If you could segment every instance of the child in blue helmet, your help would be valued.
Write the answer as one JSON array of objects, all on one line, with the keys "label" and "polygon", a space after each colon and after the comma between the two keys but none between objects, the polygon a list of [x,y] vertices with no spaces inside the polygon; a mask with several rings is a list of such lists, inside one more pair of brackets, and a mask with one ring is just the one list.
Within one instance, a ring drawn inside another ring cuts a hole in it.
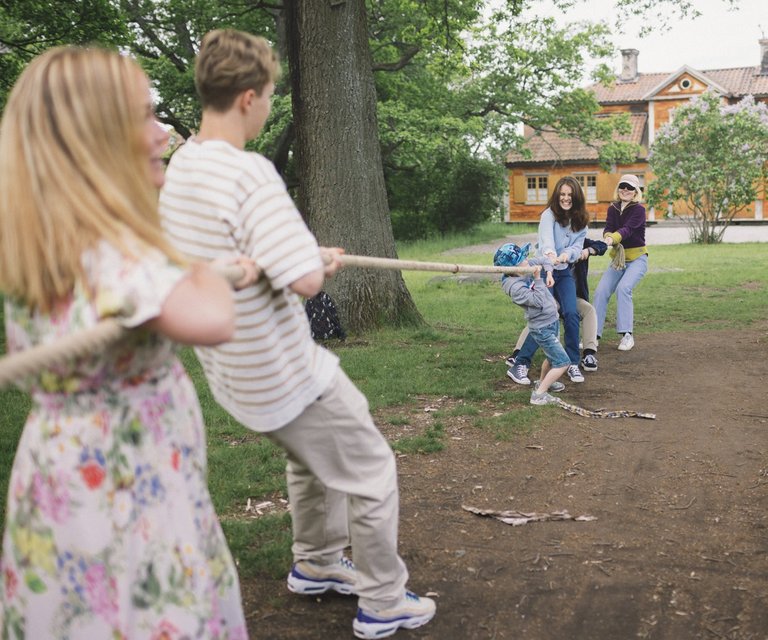
[{"label": "child in blue helmet", "polygon": [[[535,266],[533,275],[516,276],[506,275],[502,277],[502,288],[518,306],[523,308],[530,335],[546,355],[542,367],[540,381],[535,384],[530,400],[531,404],[538,405],[555,404],[559,401],[548,392],[568,368],[571,360],[559,340],[559,318],[557,304],[546,286],[551,286],[553,264],[548,257],[527,258],[529,244],[519,247],[511,242],[499,247],[494,256],[494,266]],[[542,266],[547,274],[547,283],[541,277]]]}]

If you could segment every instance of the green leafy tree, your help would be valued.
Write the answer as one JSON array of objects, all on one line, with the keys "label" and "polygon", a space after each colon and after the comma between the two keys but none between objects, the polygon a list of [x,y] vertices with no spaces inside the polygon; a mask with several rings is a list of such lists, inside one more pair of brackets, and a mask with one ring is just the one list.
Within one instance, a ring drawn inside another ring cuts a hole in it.
[{"label": "green leafy tree", "polygon": [[672,206],[684,204],[691,214],[688,218],[692,241],[700,243],[720,243],[727,227],[736,214],[756,200],[758,187],[766,179],[766,163],[768,159],[768,105],[756,102],[751,95],[732,105],[724,104],[720,96],[708,91],[675,111],[673,119],[659,130],[649,154],[650,166],[656,177],[647,188],[647,201],[653,206]]},{"label": "green leafy tree", "polygon": [[[387,194],[399,194],[397,214],[423,214],[427,227],[445,224],[434,207],[455,205],[457,194],[450,198],[450,180],[456,180],[467,157],[500,162],[501,154],[520,142],[519,125],[526,124],[539,131],[556,131],[598,144],[606,160],[619,158],[627,149],[604,142],[623,126],[620,120],[592,118],[596,105],[588,92],[578,89],[587,58],[610,56],[605,26],[582,24],[557,26],[553,20],[523,17],[522,9],[536,3],[523,0],[188,0],[60,0],[52,12],[50,0],[4,0],[0,5],[0,77],[8,87],[28,58],[53,43],[94,41],[127,47],[142,61],[157,89],[159,118],[185,136],[195,130],[199,117],[192,81],[194,56],[203,33],[214,27],[233,27],[264,35],[274,43],[291,68],[278,89],[274,113],[256,147],[270,157],[295,189],[310,226],[323,243],[344,245],[351,251],[393,258],[395,251]],[[399,275],[350,269],[332,282],[350,330],[418,320],[418,315]],[[660,14],[663,6],[680,15],[693,12],[691,0],[616,0],[627,12]],[[578,0],[554,0],[563,13]],[[34,44],[25,44],[25,34],[35,35]],[[487,189],[498,189],[488,180]]]},{"label": "green leafy tree", "polygon": [[54,3],[49,0],[1,0],[0,5],[0,112],[4,106],[9,92],[25,65],[34,57],[51,47],[63,44],[99,44],[107,46],[117,46],[126,44],[128,33],[120,12],[111,0],[60,0]]}]

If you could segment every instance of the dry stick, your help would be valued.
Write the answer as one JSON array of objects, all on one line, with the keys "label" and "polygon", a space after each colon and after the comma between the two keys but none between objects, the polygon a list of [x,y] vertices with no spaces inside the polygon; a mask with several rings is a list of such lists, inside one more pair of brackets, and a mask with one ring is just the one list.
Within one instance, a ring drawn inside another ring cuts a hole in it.
[{"label": "dry stick", "polygon": [[[117,319],[110,317],[100,321],[93,327],[76,332],[53,343],[39,345],[14,354],[4,356],[0,361],[0,388],[4,388],[13,382],[58,363],[87,354],[98,348],[103,348],[118,341],[127,335],[130,330],[122,326]],[[486,266],[406,261],[350,255],[341,255],[342,265],[386,269],[411,270],[446,271],[450,272],[526,274],[534,271],[533,267],[490,267]],[[244,275],[244,269],[237,264],[215,269],[232,284],[242,279]]]}]

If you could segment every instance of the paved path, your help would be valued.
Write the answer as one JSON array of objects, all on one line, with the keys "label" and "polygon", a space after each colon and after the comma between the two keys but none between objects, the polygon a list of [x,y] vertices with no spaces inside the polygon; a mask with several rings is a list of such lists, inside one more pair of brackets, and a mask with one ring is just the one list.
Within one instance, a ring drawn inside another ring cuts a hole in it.
[{"label": "paved path", "polygon": [[[689,228],[685,224],[673,222],[660,222],[646,228],[646,242],[649,247],[661,245],[686,244],[690,242]],[[723,241],[727,243],[768,242],[768,224],[744,225],[730,225],[726,230]],[[476,245],[454,249],[444,252],[445,255],[469,253],[492,252],[505,241],[521,244],[528,242],[535,244],[538,236],[534,233],[518,235],[510,235],[505,238],[486,245]],[[589,228],[588,237],[596,240],[600,239],[602,230],[598,228]]]}]

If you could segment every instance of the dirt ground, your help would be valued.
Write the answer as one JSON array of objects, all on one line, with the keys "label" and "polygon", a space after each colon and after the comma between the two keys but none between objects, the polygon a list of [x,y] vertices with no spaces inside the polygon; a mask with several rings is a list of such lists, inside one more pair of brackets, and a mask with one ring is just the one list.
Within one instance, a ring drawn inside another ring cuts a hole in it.
[{"label": "dirt ground", "polygon": [[[567,383],[562,399],[586,408],[627,409],[658,414],[656,420],[584,418],[552,407],[532,432],[503,441],[473,425],[474,416],[440,417],[446,428],[446,448],[437,454],[401,456],[398,461],[401,491],[401,552],[411,572],[410,587],[420,594],[432,594],[439,606],[434,621],[419,630],[398,632],[395,637],[426,640],[528,638],[537,640],[712,639],[767,639],[768,633],[768,401],[765,388],[768,357],[768,323],[750,331],[687,332],[636,336],[636,347],[628,353],[616,350],[617,339],[607,337],[601,346],[599,372],[587,373],[585,384]],[[350,638],[356,599],[340,596],[309,598],[289,595],[283,580],[259,579],[242,584],[252,639]],[[463,510],[464,505],[485,509],[551,513],[566,509],[572,516],[593,515],[594,521],[545,521],[513,526]],[[435,417],[426,407],[450,407],[448,399],[422,398],[408,427],[387,425],[384,413],[376,421],[391,440],[426,428]],[[527,395],[504,375],[503,353],[477,355],[499,370],[499,386],[507,409],[527,403]],[[489,416],[500,410],[491,404],[484,409]],[[403,407],[387,412],[402,416]]]}]

